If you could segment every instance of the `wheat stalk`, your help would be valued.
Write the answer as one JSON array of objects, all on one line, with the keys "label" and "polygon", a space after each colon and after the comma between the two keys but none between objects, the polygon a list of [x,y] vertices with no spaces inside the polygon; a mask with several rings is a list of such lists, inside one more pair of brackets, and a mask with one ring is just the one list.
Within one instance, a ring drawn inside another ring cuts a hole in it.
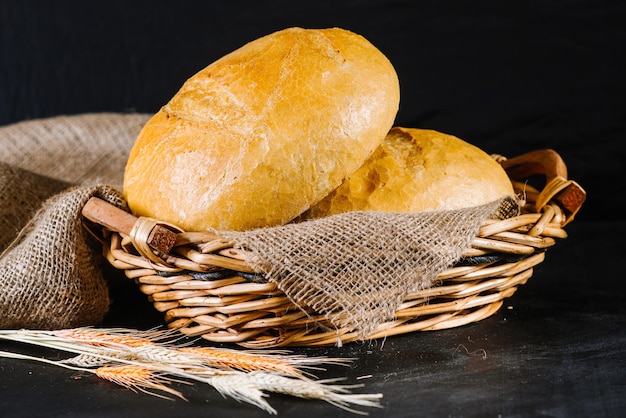
[{"label": "wheat stalk", "polygon": [[284,351],[278,352],[243,351],[181,344],[182,338],[172,331],[154,330],[144,331],[120,328],[76,328],[53,331],[25,330],[0,330],[0,340],[10,340],[75,354],[72,358],[56,360],[0,351],[0,357],[38,361],[74,370],[90,373],[131,390],[169,399],[177,398],[185,399],[182,393],[170,387],[172,383],[191,383],[195,382],[207,384],[224,396],[256,406],[271,414],[278,413],[266,400],[268,393],[278,393],[305,399],[315,399],[325,401],[335,406],[356,413],[367,414],[352,407],[380,407],[381,394],[354,394],[349,391],[360,386],[338,385],[335,380],[316,380],[309,370],[323,369],[323,365],[347,365],[355,359],[297,356]]},{"label": "wheat stalk", "polygon": [[277,414],[277,411],[264,399],[267,395],[258,384],[251,379],[247,378],[247,374],[240,372],[228,372],[224,373],[218,373],[208,377],[204,377],[199,373],[195,373],[193,377],[195,380],[207,383],[216,389],[222,396],[232,398],[238,401],[242,401],[250,403],[266,411],[271,414]]},{"label": "wheat stalk", "polygon": [[324,370],[319,366],[321,362],[327,365],[332,364],[346,366],[355,359],[348,359],[321,357],[310,358],[305,356],[289,355],[283,351],[269,352],[261,352],[252,350],[242,351],[219,348],[193,346],[195,347],[185,347],[178,349],[183,352],[197,354],[204,360],[206,365],[228,370],[236,370],[248,372],[255,371],[263,371],[272,372],[289,376],[302,378],[305,376],[313,376],[303,369],[312,370]]},{"label": "wheat stalk", "polygon": [[[383,394],[350,394],[350,389],[362,386],[360,385],[344,385],[328,384],[340,379],[317,381],[295,378],[264,371],[254,371],[245,373],[233,373],[207,377],[206,382],[217,388],[221,393],[239,399],[238,393],[232,391],[241,391],[244,387],[246,392],[253,390],[257,393],[273,392],[305,399],[323,400],[335,406],[353,413],[366,415],[367,414],[350,407],[350,405],[356,405],[368,407],[381,407],[379,402]],[[196,373],[197,378],[201,380],[202,373]],[[257,402],[264,402],[261,398]]]},{"label": "wheat stalk", "polygon": [[383,398],[381,394],[353,394],[349,392],[349,389],[362,386],[358,385],[347,386],[343,385],[329,385],[332,380],[322,381],[314,381],[295,379],[283,376],[262,372],[255,371],[247,374],[265,390],[308,399],[316,399],[325,401],[333,405],[354,413],[359,413],[361,412],[349,407],[350,404],[371,407],[380,407],[379,399]]}]

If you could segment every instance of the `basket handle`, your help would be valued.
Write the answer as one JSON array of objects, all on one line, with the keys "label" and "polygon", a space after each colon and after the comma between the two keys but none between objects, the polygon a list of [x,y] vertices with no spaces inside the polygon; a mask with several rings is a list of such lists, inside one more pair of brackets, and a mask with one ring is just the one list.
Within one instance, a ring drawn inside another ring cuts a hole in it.
[{"label": "basket handle", "polygon": [[[91,197],[84,206],[82,210],[82,215],[90,221],[103,226],[108,229],[130,236],[138,250],[146,257],[156,262],[162,262],[162,258],[157,256],[151,249],[163,255],[167,255],[173,247],[176,241],[177,233],[182,231],[168,224],[160,222],[149,222],[150,218],[138,218],[131,214],[97,197]],[[150,248],[146,248],[142,245],[137,244],[143,242]],[[141,235],[141,239],[134,237]],[[146,222],[138,222],[143,220]]]},{"label": "basket handle", "polygon": [[565,216],[564,225],[572,221],[586,199],[586,192],[579,184],[567,178],[568,174],[565,163],[559,154],[550,148],[532,151],[509,159],[505,159],[499,162],[513,181],[522,181],[536,175],[544,175],[546,179],[546,185],[537,197],[535,204],[536,210],[540,211],[551,202],[556,203],[563,211]]},{"label": "basket handle", "polygon": [[555,151],[551,149],[542,149],[533,151],[511,158],[503,160],[501,164],[509,176],[513,180],[523,180],[534,175],[542,174],[546,176],[546,182],[550,182],[553,179],[559,177],[567,179],[568,175],[567,168],[561,156]]}]

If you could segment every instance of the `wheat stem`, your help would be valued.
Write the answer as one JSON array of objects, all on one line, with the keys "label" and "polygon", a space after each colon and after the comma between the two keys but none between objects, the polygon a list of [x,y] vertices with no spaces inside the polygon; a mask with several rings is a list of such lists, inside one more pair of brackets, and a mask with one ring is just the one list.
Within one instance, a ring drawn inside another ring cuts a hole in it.
[{"label": "wheat stem", "polygon": [[358,386],[332,384],[337,380],[315,380],[301,369],[320,369],[323,364],[347,365],[354,359],[297,356],[274,352],[242,351],[202,347],[174,345],[173,331],[81,328],[51,331],[21,330],[0,330],[0,339],[30,344],[75,354],[75,356],[64,360],[52,360],[4,351],[0,351],[0,357],[39,361],[73,370],[87,372],[132,390],[168,399],[178,398],[185,399],[182,393],[168,386],[174,382],[185,383],[198,382],[210,385],[223,396],[254,405],[271,414],[278,413],[266,400],[267,392],[279,393],[306,399],[317,399],[354,413],[365,413],[355,410],[350,406],[380,407],[379,400],[382,394],[353,394],[349,390]]}]

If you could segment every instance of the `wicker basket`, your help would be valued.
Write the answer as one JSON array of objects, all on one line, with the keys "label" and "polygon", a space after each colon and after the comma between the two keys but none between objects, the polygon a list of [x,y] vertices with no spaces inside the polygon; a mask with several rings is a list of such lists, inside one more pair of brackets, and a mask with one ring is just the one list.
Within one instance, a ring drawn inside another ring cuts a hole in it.
[{"label": "wicker basket", "polygon": [[[168,326],[190,336],[198,336],[214,342],[235,343],[248,348],[268,348],[284,346],[312,346],[335,345],[363,339],[351,329],[335,329],[320,315],[299,309],[272,283],[258,282],[258,274],[244,262],[245,254],[220,237],[205,233],[180,231],[174,226],[149,219],[138,218],[99,199],[93,197],[83,210],[86,228],[101,240],[105,256],[114,267],[125,272],[149,298],[158,311],[163,312]],[[585,199],[585,192],[576,182],[567,179],[567,169],[561,157],[552,150],[539,150],[510,159],[494,156],[505,168],[519,196],[523,197],[520,215],[503,220],[487,220],[473,241],[471,250],[463,254],[463,261],[438,275],[438,285],[407,296],[397,311],[394,320],[383,324],[366,339],[373,339],[415,331],[436,330],[459,326],[483,319],[497,312],[505,300],[533,275],[533,267],[544,261],[546,249],[567,236],[563,227],[572,220]],[[528,181],[539,176],[542,187],[532,187]]]}]

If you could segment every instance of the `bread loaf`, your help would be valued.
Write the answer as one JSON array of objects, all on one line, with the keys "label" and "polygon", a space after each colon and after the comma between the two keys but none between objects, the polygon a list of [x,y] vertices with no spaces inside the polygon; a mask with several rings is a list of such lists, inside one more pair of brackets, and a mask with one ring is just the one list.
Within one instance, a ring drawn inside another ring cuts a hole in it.
[{"label": "bread loaf", "polygon": [[365,163],[338,188],[304,214],[301,219],[318,218],[348,211],[365,210],[396,212],[417,212],[429,210],[443,210],[458,209],[486,204],[507,196],[514,196],[512,185],[504,169],[489,155],[477,147],[454,136],[431,130],[393,127],[381,145]]},{"label": "bread loaf", "polygon": [[139,134],[129,156],[124,175],[124,193],[130,207],[135,214],[173,223],[186,230],[201,231],[211,228],[223,230],[241,230],[283,224],[293,219],[325,196],[358,168],[382,142],[394,122],[399,104],[399,84],[397,74],[388,59],[364,37],[340,28],[318,29],[289,28],[257,39],[214,62],[187,80],[178,92],[148,121]]}]

